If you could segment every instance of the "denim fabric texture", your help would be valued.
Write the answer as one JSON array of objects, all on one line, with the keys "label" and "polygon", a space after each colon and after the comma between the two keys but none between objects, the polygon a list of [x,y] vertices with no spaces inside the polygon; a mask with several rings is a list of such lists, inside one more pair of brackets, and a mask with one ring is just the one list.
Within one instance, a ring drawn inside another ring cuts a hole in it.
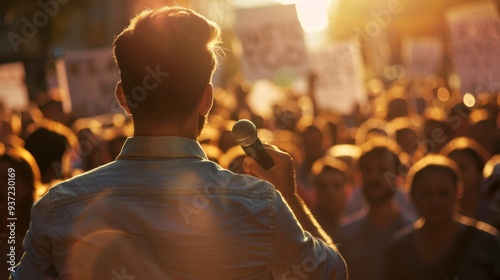
[{"label": "denim fabric texture", "polygon": [[30,228],[23,243],[25,254],[12,275],[13,279],[255,279],[319,279],[328,279],[333,272],[342,279],[345,272],[343,260],[332,248],[303,230],[280,193],[269,183],[254,177],[233,173],[208,160],[197,140],[181,137],[163,136],[159,137],[132,137],[127,139],[117,160],[56,185],[33,206]]}]

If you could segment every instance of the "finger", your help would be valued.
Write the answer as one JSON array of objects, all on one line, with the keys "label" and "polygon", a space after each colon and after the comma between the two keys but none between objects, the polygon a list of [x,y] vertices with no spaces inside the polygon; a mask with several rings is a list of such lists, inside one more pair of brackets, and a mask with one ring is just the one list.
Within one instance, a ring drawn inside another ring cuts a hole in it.
[{"label": "finger", "polygon": [[246,174],[252,175],[262,179],[266,179],[267,177],[267,173],[268,171],[264,169],[261,165],[252,158],[250,157],[246,157],[243,161],[243,168]]},{"label": "finger", "polygon": [[292,160],[290,155],[288,153],[278,149],[276,146],[270,146],[265,148],[268,154],[273,160],[275,164],[276,165],[267,170],[270,171],[276,166],[280,166],[288,164],[291,160]]},{"label": "finger", "polygon": [[264,142],[263,145],[265,148],[266,149],[271,150],[280,151],[278,147],[274,145],[270,144],[266,142]]},{"label": "finger", "polygon": [[252,172],[252,168],[250,167],[251,163],[249,161],[251,160],[247,160],[247,158],[246,156],[242,162],[242,168],[243,170],[246,174],[254,176],[254,174]]}]

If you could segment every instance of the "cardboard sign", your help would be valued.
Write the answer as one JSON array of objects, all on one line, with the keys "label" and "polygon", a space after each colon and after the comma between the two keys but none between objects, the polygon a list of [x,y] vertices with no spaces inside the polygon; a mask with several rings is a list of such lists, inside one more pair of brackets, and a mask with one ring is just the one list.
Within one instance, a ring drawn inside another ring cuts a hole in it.
[{"label": "cardboard sign", "polygon": [[118,112],[114,94],[116,85],[120,78],[118,68],[113,60],[111,47],[103,49],[79,51],[65,52],[64,59],[57,62],[56,66],[58,82],[60,87],[68,92],[71,100],[71,114],[78,118],[89,117]]},{"label": "cardboard sign", "polygon": [[500,21],[497,6],[491,1],[477,1],[463,4],[447,9],[445,15],[451,43],[452,59],[453,67],[460,77],[461,87],[463,93],[469,92],[476,94],[483,92],[487,92],[494,93],[500,91]]},{"label": "cardboard sign", "polygon": [[318,77],[316,88],[315,97],[316,103],[319,110],[327,110],[342,114],[350,114],[356,103],[363,103],[367,101],[366,89],[364,85],[363,76],[363,64],[360,49],[346,42],[331,43],[326,48],[318,50],[309,54],[309,58],[311,69]]},{"label": "cardboard sign", "polygon": [[268,6],[236,10],[236,28],[242,47],[242,58],[243,68],[246,78],[251,81],[255,81],[259,79],[266,79],[273,80],[281,73],[286,72],[296,77],[305,75],[307,72],[307,53],[303,35],[303,31],[297,17],[296,9],[294,5],[281,5],[277,6]]},{"label": "cardboard sign", "polygon": [[5,109],[9,110],[18,111],[22,111],[27,109],[29,105],[29,97],[27,88],[26,83],[25,69],[23,63],[19,62],[13,62],[15,63],[0,64],[0,101],[3,105]]},{"label": "cardboard sign", "polygon": [[412,78],[423,78],[429,75],[436,75],[443,60],[443,56],[444,54],[442,41],[437,37],[404,37],[402,44],[402,58],[406,71],[406,76]]},{"label": "cardboard sign", "polygon": [[486,18],[488,19],[480,19],[457,21],[448,24],[452,51],[453,67],[460,77],[462,92],[470,92],[476,94],[483,92],[488,92],[493,93],[500,90],[500,19]]}]

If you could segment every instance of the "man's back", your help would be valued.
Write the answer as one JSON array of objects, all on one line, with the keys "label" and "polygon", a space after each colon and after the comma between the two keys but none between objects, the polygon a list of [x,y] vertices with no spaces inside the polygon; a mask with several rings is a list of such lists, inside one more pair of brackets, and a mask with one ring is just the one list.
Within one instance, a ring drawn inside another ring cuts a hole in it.
[{"label": "man's back", "polygon": [[137,279],[265,279],[272,276],[278,278],[306,273],[312,274],[324,272],[322,279],[330,272],[325,267],[342,260],[328,251],[323,242],[314,239],[300,227],[279,194],[269,183],[250,176],[234,174],[209,161],[195,140],[179,137],[136,137],[128,139],[118,160],[56,186],[40,201],[34,206],[31,226],[24,246],[27,251],[25,263],[37,262],[31,267],[20,265],[13,276],[32,275],[33,271],[54,273],[64,278],[75,279],[127,279],[133,276]]}]

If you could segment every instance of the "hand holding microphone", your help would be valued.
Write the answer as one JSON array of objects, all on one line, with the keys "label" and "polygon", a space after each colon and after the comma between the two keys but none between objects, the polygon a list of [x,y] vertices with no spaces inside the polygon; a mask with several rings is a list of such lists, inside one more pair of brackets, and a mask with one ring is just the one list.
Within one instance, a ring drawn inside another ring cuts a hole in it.
[{"label": "hand holding microphone", "polygon": [[236,122],[232,129],[232,133],[235,140],[243,149],[248,156],[243,162],[243,170],[248,174],[270,182],[281,192],[284,197],[296,196],[295,172],[293,160],[290,155],[280,150],[273,146],[265,145],[258,139],[255,125],[251,121],[242,119]]},{"label": "hand holding microphone", "polygon": [[262,143],[258,137],[256,127],[251,121],[245,119],[241,119],[235,123],[232,129],[232,134],[237,144],[238,144],[242,147],[246,154],[256,160],[260,165],[266,169],[270,168],[274,165],[273,161],[266,151]]},{"label": "hand holding microphone", "polygon": [[[303,201],[297,193],[295,175],[294,163],[292,158],[289,154],[279,150],[276,146],[263,145],[257,136],[255,125],[247,120],[240,120],[234,126],[232,132],[235,139],[242,147],[249,156],[244,159],[243,164],[243,170],[248,174],[270,182],[281,194],[299,222],[304,230],[308,231],[313,235],[322,239],[327,243],[332,244],[330,238],[326,235],[312,215]],[[262,167],[266,164],[267,168]]]}]

